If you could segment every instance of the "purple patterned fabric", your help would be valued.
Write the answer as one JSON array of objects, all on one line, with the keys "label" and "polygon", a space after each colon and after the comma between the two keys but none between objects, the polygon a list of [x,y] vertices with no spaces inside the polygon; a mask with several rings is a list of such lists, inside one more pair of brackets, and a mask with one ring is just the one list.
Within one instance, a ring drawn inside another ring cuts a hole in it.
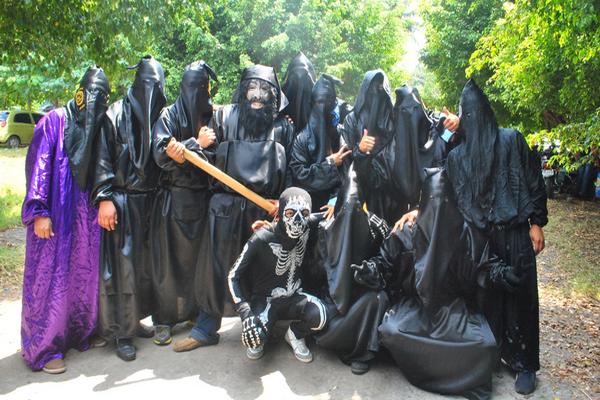
[{"label": "purple patterned fabric", "polygon": [[[88,340],[96,327],[98,304],[99,255],[100,229],[97,223],[97,212],[89,200],[89,191],[81,192],[72,176],[64,143],[65,113],[63,108],[48,113],[37,125],[26,159],[27,192],[22,208],[22,221],[27,227],[27,237],[23,286],[21,335],[22,339],[22,354],[27,365],[34,370],[39,370],[50,360],[63,357],[68,348],[75,348],[82,351],[89,347]],[[52,221],[53,237],[47,240],[39,239],[34,233],[34,221],[36,216],[49,216]]]}]

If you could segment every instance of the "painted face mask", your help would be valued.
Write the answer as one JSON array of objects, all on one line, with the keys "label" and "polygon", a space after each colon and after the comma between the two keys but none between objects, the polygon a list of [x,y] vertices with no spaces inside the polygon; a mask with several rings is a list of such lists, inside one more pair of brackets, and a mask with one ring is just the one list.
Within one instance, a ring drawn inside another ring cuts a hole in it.
[{"label": "painted face mask", "polygon": [[298,239],[308,230],[308,218],[310,214],[311,206],[311,197],[305,190],[295,187],[290,187],[281,194],[279,201],[280,208],[279,215],[280,220],[278,224],[281,230],[291,239]]},{"label": "painted face mask", "polygon": [[266,82],[259,79],[251,79],[248,84],[248,90],[247,88],[246,98],[250,104],[253,109],[261,109],[272,99],[273,93],[271,86]]}]

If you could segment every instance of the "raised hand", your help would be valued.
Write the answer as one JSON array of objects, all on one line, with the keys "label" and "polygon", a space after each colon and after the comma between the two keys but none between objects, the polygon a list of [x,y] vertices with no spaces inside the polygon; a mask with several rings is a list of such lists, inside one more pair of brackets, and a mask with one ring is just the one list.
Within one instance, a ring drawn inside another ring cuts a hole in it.
[{"label": "raised hand", "polygon": [[347,149],[349,148],[345,144],[337,151],[339,152],[334,153],[328,157],[331,161],[334,164],[339,167],[342,164],[345,157],[346,157],[353,152],[352,151]]},{"label": "raised hand", "polygon": [[363,153],[368,154],[372,151],[374,147],[376,142],[376,138],[372,136],[369,136],[368,133],[367,129],[363,129],[363,135],[360,143],[359,144],[359,150]]},{"label": "raised hand", "polygon": [[200,130],[198,134],[197,141],[201,148],[207,148],[214,144],[216,141],[216,136],[213,129],[204,126],[200,128]]}]

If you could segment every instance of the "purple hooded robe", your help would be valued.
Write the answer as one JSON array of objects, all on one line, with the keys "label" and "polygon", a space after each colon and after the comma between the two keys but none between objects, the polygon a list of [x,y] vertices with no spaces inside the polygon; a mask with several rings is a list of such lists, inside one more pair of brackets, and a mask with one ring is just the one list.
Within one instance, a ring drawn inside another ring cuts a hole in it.
[{"label": "purple hooded robe", "polygon": [[[64,143],[65,119],[65,108],[49,112],[36,126],[26,159],[27,192],[22,208],[22,223],[27,226],[27,237],[23,286],[21,331],[22,343],[22,355],[27,365],[34,370],[40,370],[48,362],[57,358],[63,358],[69,347],[82,351],[89,348],[89,338],[96,329],[98,302],[99,257],[100,228],[97,222],[97,211],[91,204],[89,191],[82,192],[73,177]],[[54,236],[47,240],[38,238],[34,233],[34,221],[37,216],[51,218]]]}]

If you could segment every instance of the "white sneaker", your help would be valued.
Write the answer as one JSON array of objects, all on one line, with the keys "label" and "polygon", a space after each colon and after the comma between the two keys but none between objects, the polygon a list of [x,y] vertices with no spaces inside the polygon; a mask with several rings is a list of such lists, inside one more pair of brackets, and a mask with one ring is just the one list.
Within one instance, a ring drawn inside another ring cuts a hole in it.
[{"label": "white sneaker", "polygon": [[294,334],[289,327],[285,335],[285,340],[291,347],[297,360],[305,363],[309,363],[313,360],[313,356],[311,352],[307,347],[304,339],[297,339]]},{"label": "white sneaker", "polygon": [[249,359],[253,360],[257,360],[261,358],[264,354],[264,346],[262,345],[256,348],[247,348],[246,350],[246,354]]}]

